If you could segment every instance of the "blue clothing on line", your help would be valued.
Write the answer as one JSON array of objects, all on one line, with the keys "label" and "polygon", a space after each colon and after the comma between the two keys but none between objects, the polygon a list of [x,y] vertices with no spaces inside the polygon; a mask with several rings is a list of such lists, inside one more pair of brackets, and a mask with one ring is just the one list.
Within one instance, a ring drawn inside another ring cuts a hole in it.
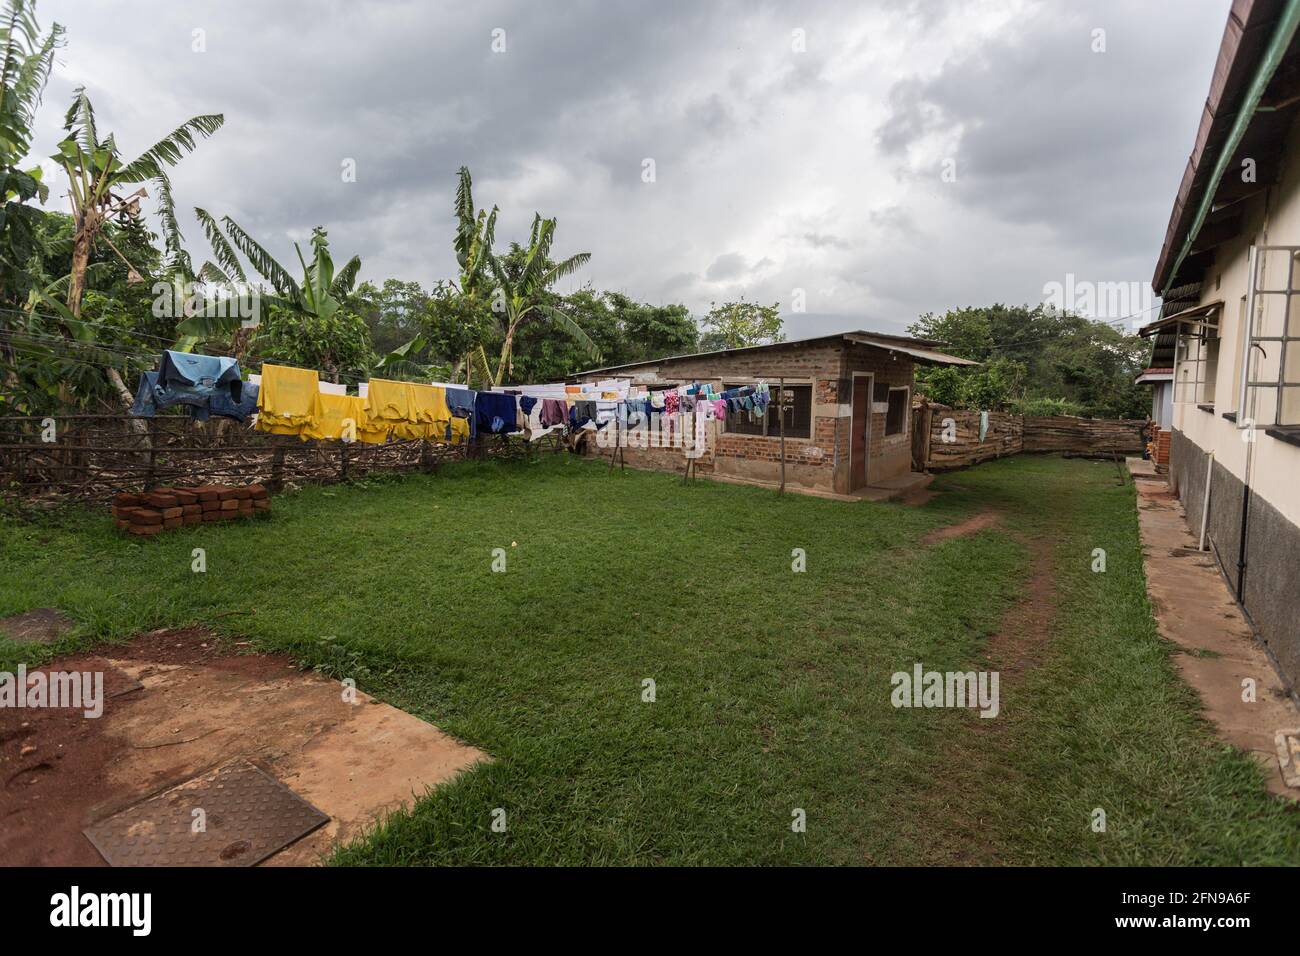
[{"label": "blue clothing on line", "polygon": [[448,387],[445,391],[446,401],[449,409],[455,417],[468,418],[470,425],[470,434],[471,440],[477,436],[477,418],[475,414],[476,392],[469,389],[452,388]]},{"label": "blue clothing on line", "polygon": [[505,434],[517,431],[517,412],[516,397],[510,394],[487,392],[478,392],[475,401],[475,416],[481,429],[494,434]]}]

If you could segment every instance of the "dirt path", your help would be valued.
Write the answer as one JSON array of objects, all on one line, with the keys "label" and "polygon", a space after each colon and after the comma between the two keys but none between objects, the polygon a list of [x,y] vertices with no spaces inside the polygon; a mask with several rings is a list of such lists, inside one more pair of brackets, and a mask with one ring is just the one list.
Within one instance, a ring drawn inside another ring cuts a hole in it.
[{"label": "dirt path", "polygon": [[924,546],[931,546],[945,541],[970,535],[995,525],[1001,518],[995,510],[984,510],[954,524],[942,527],[929,532],[920,539],[920,543]]},{"label": "dirt path", "polygon": [[[989,772],[1005,773],[1015,760],[1006,752],[1006,718],[1016,705],[1015,692],[1022,676],[1045,657],[1059,600],[1053,564],[1052,535],[1044,534],[1021,540],[1029,552],[1030,574],[1017,601],[1005,612],[999,630],[988,639],[985,650],[988,669],[999,673],[999,717],[986,720],[973,711],[956,723],[938,764],[947,769],[923,802],[920,813],[936,821],[928,865],[991,865],[1009,862],[1000,858],[999,848],[980,836],[989,830],[970,797],[989,787]],[[992,524],[997,516],[987,511],[941,531],[976,525],[969,533]]]},{"label": "dirt path", "polygon": [[1039,659],[1050,637],[1050,628],[1056,613],[1058,599],[1050,535],[1021,540],[1030,553],[1031,572],[1018,601],[1004,616],[1001,629],[988,640],[987,654],[992,666],[1000,672],[1003,688]]}]

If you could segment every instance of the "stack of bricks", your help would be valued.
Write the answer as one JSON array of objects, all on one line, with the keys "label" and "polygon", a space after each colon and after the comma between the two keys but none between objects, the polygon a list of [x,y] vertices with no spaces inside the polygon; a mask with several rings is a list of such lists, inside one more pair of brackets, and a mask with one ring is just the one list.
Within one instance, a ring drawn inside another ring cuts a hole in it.
[{"label": "stack of bricks", "polygon": [[1157,431],[1152,450],[1152,457],[1157,473],[1162,474],[1167,474],[1169,469],[1170,456],[1171,430],[1161,429]]},{"label": "stack of bricks", "polygon": [[267,490],[261,483],[244,486],[207,485],[181,488],[161,488],[141,494],[121,493],[115,497],[112,511],[116,527],[131,534],[145,536],[184,526],[246,518],[269,512],[270,502]]}]

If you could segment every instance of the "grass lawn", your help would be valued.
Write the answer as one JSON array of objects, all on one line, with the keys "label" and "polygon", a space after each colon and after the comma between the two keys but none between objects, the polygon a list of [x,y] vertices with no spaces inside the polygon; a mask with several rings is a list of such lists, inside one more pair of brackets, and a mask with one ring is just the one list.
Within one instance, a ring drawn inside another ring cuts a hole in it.
[{"label": "grass lawn", "polygon": [[[1169,660],[1173,649],[1157,637],[1143,585],[1134,495],[1110,465],[1025,455],[938,478],[939,496],[924,507],[841,503],[653,473],[607,473],[603,464],[549,455],[541,463],[463,463],[440,473],[305,490],[277,498],[271,520],[177,531],[146,542],[119,537],[106,516],[70,513],[35,524],[0,523],[0,616],[47,605],[65,609],[81,626],[54,649],[66,651],[160,627],[201,623],[341,676],[492,754],[494,758],[337,855],[338,863],[501,864],[925,864],[967,862],[1062,864],[1300,863],[1300,812],[1266,795],[1252,761],[1215,740]],[[984,721],[971,710],[893,708],[890,675],[919,663],[940,671],[1002,667],[997,636],[1017,621],[1017,603],[1036,566],[1052,588],[1051,625],[1030,635],[1022,663],[1002,675],[1000,716]],[[924,533],[992,507],[1002,520],[977,534],[926,546]],[[47,653],[0,641],[0,668]],[[192,548],[207,549],[207,574],[191,572]],[[1107,551],[1107,572],[1091,572],[1093,548]],[[493,809],[506,809],[507,832],[491,832]],[[492,572],[493,548],[506,549],[507,571]],[[806,551],[807,572],[792,572],[794,548]],[[806,811],[806,833],[791,832],[795,808]],[[1106,832],[1091,829],[1094,808],[1106,811]],[[644,679],[655,681],[656,701],[642,702]]]}]

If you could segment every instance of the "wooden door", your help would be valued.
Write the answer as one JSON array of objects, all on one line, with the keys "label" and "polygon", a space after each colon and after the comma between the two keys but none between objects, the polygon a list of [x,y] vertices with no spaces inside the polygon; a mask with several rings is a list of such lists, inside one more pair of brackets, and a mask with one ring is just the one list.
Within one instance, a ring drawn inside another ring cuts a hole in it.
[{"label": "wooden door", "polygon": [[873,376],[855,376],[853,380],[850,449],[850,491],[866,486],[868,482],[868,461],[870,445],[871,410]]}]

